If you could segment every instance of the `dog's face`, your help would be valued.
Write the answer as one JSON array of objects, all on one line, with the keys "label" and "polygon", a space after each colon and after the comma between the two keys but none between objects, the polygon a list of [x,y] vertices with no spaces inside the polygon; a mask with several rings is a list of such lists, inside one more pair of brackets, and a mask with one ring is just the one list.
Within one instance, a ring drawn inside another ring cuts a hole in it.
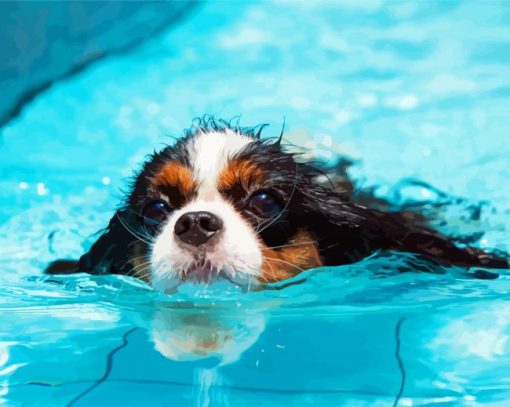
[{"label": "dog's face", "polygon": [[295,162],[291,154],[285,154],[277,145],[265,143],[249,135],[227,129],[219,131],[198,131],[177,144],[152,157],[138,177],[128,205],[141,216],[144,232],[151,238],[147,253],[150,260],[150,279],[153,286],[162,290],[170,289],[184,281],[209,282],[219,276],[238,283],[273,282],[288,278],[306,269],[322,265],[316,236],[307,226],[307,207],[302,197],[306,194],[306,180],[310,178],[303,166]]}]

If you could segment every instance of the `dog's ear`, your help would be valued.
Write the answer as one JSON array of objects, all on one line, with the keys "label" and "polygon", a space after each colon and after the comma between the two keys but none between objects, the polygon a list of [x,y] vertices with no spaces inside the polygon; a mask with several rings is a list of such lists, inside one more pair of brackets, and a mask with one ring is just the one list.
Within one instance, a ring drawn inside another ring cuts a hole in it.
[{"label": "dog's ear", "polygon": [[130,260],[132,256],[134,242],[141,242],[143,238],[140,230],[139,221],[135,213],[128,208],[117,210],[106,228],[95,243],[91,247],[88,252],[81,257],[79,261],[79,270],[85,272],[92,274],[128,274],[131,267]]},{"label": "dog's ear", "polygon": [[379,217],[382,223],[382,227],[387,227],[390,232],[391,250],[398,250],[421,254],[438,260],[445,265],[474,266],[493,268],[506,268],[510,265],[508,259],[493,253],[487,253],[480,249],[468,247],[464,248],[458,247],[447,237],[432,229],[416,224],[415,220],[406,216],[404,213],[381,213]]},{"label": "dog's ear", "polygon": [[91,247],[88,252],[81,256],[80,261],[66,260],[58,260],[50,264],[45,271],[48,274],[68,274],[82,272],[93,274],[127,274],[131,266],[129,265],[133,243],[140,241],[136,216],[128,209],[120,209],[115,212],[108,225],[100,234],[99,238]]},{"label": "dog's ear", "polygon": [[316,193],[315,200],[308,202],[313,211],[309,218],[319,242],[319,252],[327,265],[335,265],[344,264],[359,260],[378,250],[392,250],[403,251],[420,254],[437,260],[446,265],[477,266],[492,268],[507,268],[509,264],[508,258],[473,248],[459,248],[446,237],[438,232],[421,225],[416,221],[416,217],[409,217],[406,213],[390,212],[384,212],[364,207],[351,202],[344,202],[339,198],[326,193]]},{"label": "dog's ear", "polygon": [[70,259],[60,259],[50,263],[45,270],[45,274],[60,275],[71,274],[79,272],[79,261]]}]

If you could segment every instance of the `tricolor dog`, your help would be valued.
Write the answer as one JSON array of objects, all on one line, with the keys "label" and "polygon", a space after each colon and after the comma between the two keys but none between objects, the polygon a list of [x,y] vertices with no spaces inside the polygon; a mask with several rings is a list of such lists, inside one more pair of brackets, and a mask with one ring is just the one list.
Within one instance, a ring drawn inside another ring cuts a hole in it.
[{"label": "tricolor dog", "polygon": [[227,279],[237,284],[258,285],[285,280],[307,269],[355,262],[379,250],[405,251],[419,254],[446,265],[474,266],[504,268],[508,267],[507,259],[473,248],[461,248],[437,232],[420,224],[404,213],[386,212],[361,205],[349,191],[324,181],[324,173],[311,163],[301,162],[296,155],[287,149],[281,139],[260,139],[260,129],[243,129],[210,119],[203,120],[175,144],[151,155],[133,182],[128,196],[121,208],[116,211],[107,227],[89,251],[77,261],[59,260],[49,266],[47,272],[57,274],[80,272],[99,274],[113,273],[135,276],[148,282],[156,289],[170,292],[183,282],[210,282],[216,279]]}]

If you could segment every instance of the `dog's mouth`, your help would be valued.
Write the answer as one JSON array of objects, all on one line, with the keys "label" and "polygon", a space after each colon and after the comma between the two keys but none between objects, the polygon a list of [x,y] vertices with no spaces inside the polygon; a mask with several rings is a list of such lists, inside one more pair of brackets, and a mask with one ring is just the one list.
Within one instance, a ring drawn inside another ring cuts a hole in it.
[{"label": "dog's mouth", "polygon": [[213,281],[219,277],[220,269],[212,264],[210,261],[204,258],[198,258],[200,259],[195,259],[194,263],[188,267],[179,271],[179,279],[183,282],[189,282],[210,284]]},{"label": "dog's mouth", "polygon": [[204,284],[209,285],[220,280],[226,280],[236,285],[241,286],[249,284],[249,277],[231,267],[215,265],[209,260],[204,257],[199,257],[189,266],[179,271],[178,276],[181,283],[189,282],[197,284]]}]

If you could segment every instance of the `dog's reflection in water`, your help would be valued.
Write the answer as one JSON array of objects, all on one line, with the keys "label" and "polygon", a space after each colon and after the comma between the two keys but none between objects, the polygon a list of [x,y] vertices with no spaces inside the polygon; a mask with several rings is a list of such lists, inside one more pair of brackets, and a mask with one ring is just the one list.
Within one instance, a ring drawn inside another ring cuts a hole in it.
[{"label": "dog's reflection in water", "polygon": [[248,312],[234,306],[228,309],[184,307],[161,307],[155,312],[152,322],[151,337],[157,351],[169,359],[177,361],[188,361],[209,358],[217,358],[222,365],[228,364],[237,361],[243,353],[251,347],[258,339],[266,327],[266,316],[261,312]]}]

